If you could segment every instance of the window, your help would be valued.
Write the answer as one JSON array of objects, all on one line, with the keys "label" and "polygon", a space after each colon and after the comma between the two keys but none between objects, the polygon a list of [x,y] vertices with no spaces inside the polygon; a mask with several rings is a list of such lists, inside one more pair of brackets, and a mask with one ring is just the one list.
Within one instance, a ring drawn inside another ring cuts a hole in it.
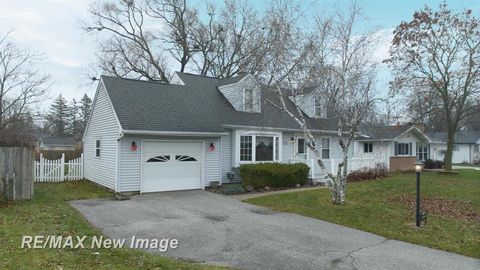
[{"label": "window", "polygon": [[373,151],[373,143],[364,143],[364,153],[372,153]]},{"label": "window", "polygon": [[453,151],[459,151],[459,146],[454,144],[453,147]]},{"label": "window", "polygon": [[422,161],[424,161],[428,159],[428,148],[429,150],[428,144],[421,143],[417,143],[417,160]]},{"label": "window", "polygon": [[397,143],[396,148],[396,155],[399,156],[406,156],[411,155],[412,151],[411,147],[411,143]]},{"label": "window", "polygon": [[322,112],[323,108],[322,105],[323,105],[320,98],[318,97],[316,97],[315,100],[315,116],[318,117],[322,117]]},{"label": "window", "polygon": [[306,145],[305,138],[297,138],[297,157],[301,159],[305,159],[307,158],[306,151]]},{"label": "window", "polygon": [[175,157],[176,161],[180,162],[184,162],[197,161],[194,157],[189,156],[185,155],[176,155]]},{"label": "window", "polygon": [[275,160],[280,160],[279,155],[279,137],[275,137]]},{"label": "window", "polygon": [[274,159],[273,155],[274,151],[274,148],[273,143],[274,137],[261,136],[257,136],[256,139],[256,161],[273,161]]},{"label": "window", "polygon": [[161,156],[156,156],[151,158],[146,161],[147,162],[168,162],[166,161],[170,160],[170,155],[163,155]]},{"label": "window", "polygon": [[330,159],[330,142],[329,138],[323,138],[321,139],[322,153],[322,159]]},{"label": "window", "polygon": [[240,161],[252,161],[252,136],[240,136]]},{"label": "window", "polygon": [[261,135],[257,136],[253,135],[240,135],[239,161],[244,162],[269,161],[273,161],[280,160],[280,140],[279,136],[275,136]]},{"label": "window", "polygon": [[253,110],[253,106],[254,96],[253,89],[251,88],[248,88],[244,89],[244,110],[247,111],[251,111]]},{"label": "window", "polygon": [[480,152],[480,146],[479,145],[475,145],[474,148],[474,152],[476,153]]},{"label": "window", "polygon": [[101,142],[100,140],[96,140],[95,156],[98,157],[100,157],[101,153]]}]

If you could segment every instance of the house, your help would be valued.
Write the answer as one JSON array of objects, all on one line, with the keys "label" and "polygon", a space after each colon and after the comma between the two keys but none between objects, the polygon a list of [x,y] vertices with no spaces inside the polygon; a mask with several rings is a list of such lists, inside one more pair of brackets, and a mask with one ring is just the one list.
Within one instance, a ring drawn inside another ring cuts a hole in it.
[{"label": "house", "polygon": [[56,137],[44,136],[39,139],[38,145],[38,149],[41,151],[73,151],[76,149],[77,143],[73,137]]},{"label": "house", "polygon": [[[242,74],[234,78],[220,79],[177,72],[170,84],[102,76],[99,82],[93,104],[93,109],[84,136],[85,178],[107,187],[117,192],[149,192],[203,188],[213,181],[224,183],[231,181],[226,175],[241,164],[257,162],[306,162],[311,168],[310,177],[316,179],[321,178],[325,175],[313,159],[314,155],[306,146],[303,132],[291,117],[265,100],[280,104],[278,94],[272,89],[259,85],[252,75]],[[336,141],[336,122],[328,119],[322,110],[314,110],[322,114],[309,113],[307,120],[320,148],[323,159],[328,168],[334,168],[343,156]],[[293,103],[286,97],[285,100],[291,111],[295,111]],[[306,102],[301,106],[320,106]],[[355,166],[365,166],[358,159]]]},{"label": "house", "polygon": [[[453,154],[452,159],[452,163],[473,163],[480,160],[480,131],[459,131],[455,133],[454,141]],[[433,132],[428,134],[432,141],[430,151],[431,159],[436,160],[443,160],[447,146],[447,132]]]},{"label": "house", "polygon": [[391,170],[410,170],[417,161],[424,161],[430,158],[430,138],[424,133],[422,125],[414,125],[384,126],[370,126],[362,127],[360,131],[362,137],[357,139],[354,143],[354,159],[372,159],[376,163],[383,163]]}]

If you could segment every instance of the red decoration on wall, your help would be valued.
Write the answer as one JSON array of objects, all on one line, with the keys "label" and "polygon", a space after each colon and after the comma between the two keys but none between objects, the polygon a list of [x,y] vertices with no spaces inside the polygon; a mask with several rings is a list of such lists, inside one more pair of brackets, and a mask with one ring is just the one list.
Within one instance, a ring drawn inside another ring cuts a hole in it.
[{"label": "red decoration on wall", "polygon": [[137,146],[135,142],[132,142],[131,146],[131,150],[134,151],[138,150],[137,149]]},{"label": "red decoration on wall", "polygon": [[214,143],[210,143],[209,150],[211,151],[215,151],[215,147]]}]

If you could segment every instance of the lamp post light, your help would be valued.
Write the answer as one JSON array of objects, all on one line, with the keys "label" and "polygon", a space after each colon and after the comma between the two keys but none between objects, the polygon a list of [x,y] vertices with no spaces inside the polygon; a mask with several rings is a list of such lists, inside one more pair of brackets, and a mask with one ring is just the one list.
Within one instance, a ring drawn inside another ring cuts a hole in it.
[{"label": "lamp post light", "polygon": [[415,166],[416,176],[416,226],[419,227],[420,227],[422,216],[420,215],[422,215],[420,211],[421,206],[420,205],[420,174],[422,170],[423,166],[424,165],[420,162],[417,162]]}]

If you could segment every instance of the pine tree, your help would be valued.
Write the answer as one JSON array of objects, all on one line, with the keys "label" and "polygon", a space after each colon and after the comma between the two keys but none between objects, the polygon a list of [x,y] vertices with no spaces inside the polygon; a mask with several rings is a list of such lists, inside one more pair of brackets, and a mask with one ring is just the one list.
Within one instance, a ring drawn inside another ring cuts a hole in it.
[{"label": "pine tree", "polygon": [[84,95],[80,101],[79,110],[81,126],[81,133],[83,134],[84,131],[86,127],[88,120],[91,111],[92,101],[88,96],[89,95],[85,94]]},{"label": "pine tree", "polygon": [[60,94],[54,101],[50,107],[50,111],[47,117],[48,124],[51,128],[52,135],[56,136],[60,136],[60,137],[68,135],[68,128],[69,124],[70,112],[66,99]]},{"label": "pine tree", "polygon": [[74,137],[75,139],[79,139],[83,134],[82,125],[81,121],[79,117],[80,108],[78,104],[80,104],[74,99],[73,98],[71,104],[68,110],[69,110],[68,133]]}]

